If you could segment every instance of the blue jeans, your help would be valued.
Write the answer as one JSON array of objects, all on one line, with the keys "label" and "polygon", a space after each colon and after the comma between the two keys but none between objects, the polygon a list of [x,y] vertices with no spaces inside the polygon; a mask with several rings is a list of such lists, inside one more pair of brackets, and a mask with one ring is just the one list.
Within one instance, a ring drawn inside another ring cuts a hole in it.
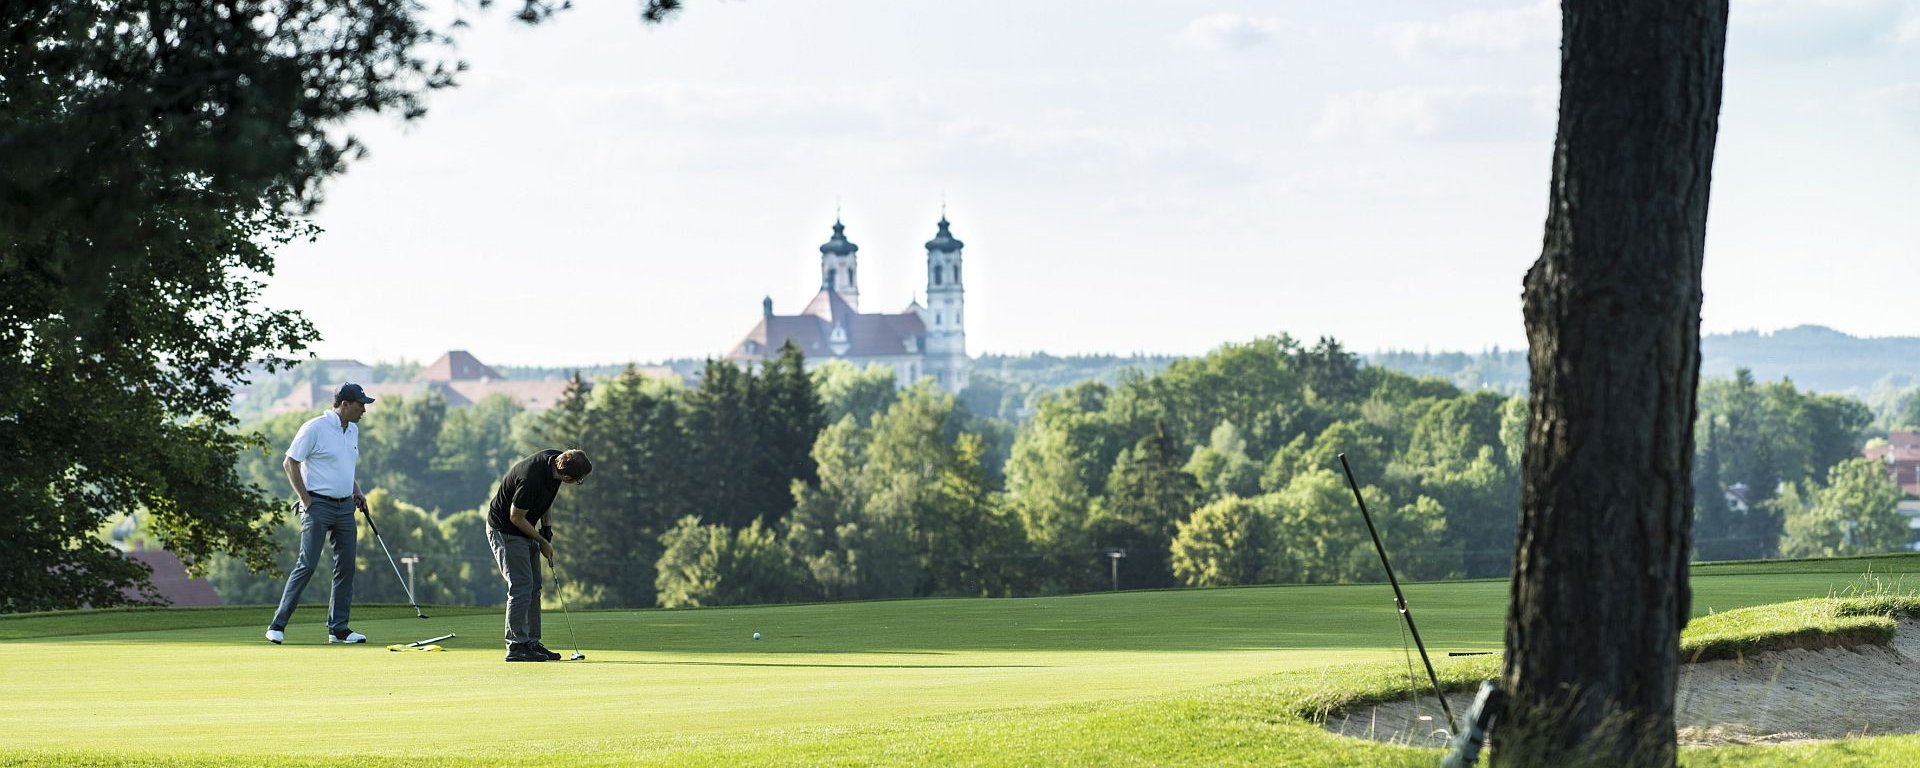
[{"label": "blue jeans", "polygon": [[327,537],[331,542],[333,570],[327,626],[331,632],[345,632],[348,628],[356,560],[357,523],[352,498],[340,502],[313,495],[311,505],[301,516],[301,536],[298,560],[288,579],[283,595],[271,626],[285,628],[319,560],[322,539]]}]

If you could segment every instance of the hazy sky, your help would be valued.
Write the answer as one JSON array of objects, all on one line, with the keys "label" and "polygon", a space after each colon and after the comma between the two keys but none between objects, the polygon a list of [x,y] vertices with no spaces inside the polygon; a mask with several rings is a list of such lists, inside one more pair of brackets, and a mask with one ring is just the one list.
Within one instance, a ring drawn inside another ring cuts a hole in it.
[{"label": "hazy sky", "polygon": [[[428,360],[453,347],[499,364],[586,364],[722,354],[756,323],[763,295],[791,314],[819,288],[819,252],[838,208],[860,249],[863,310],[895,312],[925,287],[924,250],[944,202],[965,249],[970,353],[1194,352],[1281,331],[1306,339],[1333,334],[1354,350],[1520,347],[1520,280],[1541,246],[1557,94],[1557,3],[796,0],[697,0],[667,25],[641,26],[634,0],[589,0],[540,28],[512,23],[500,9],[477,15],[459,51],[473,66],[460,89],[436,94],[420,122],[373,116],[352,126],[374,153],[328,188],[320,241],[284,249],[267,301],[306,312],[322,332],[321,357]],[[1734,0],[1707,249],[1704,322],[1708,332],[1822,323],[1856,335],[1920,335],[1920,0]]]}]

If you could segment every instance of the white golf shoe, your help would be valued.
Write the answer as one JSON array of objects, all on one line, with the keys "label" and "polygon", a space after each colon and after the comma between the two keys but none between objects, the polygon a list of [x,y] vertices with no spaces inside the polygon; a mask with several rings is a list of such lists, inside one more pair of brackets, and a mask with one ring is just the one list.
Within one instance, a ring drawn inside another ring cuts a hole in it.
[{"label": "white golf shoe", "polygon": [[284,641],[284,631],[275,629],[269,629],[265,634],[265,639],[274,644],[282,644]]},{"label": "white golf shoe", "polygon": [[355,632],[349,632],[346,636],[342,637],[329,633],[327,641],[331,644],[363,644],[367,642],[367,637],[361,633]]}]

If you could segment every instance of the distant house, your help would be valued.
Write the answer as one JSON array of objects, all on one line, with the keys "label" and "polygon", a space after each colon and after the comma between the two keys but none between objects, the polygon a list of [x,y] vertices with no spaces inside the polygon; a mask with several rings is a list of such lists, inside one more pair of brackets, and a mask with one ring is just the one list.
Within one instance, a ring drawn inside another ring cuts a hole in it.
[{"label": "distant house", "polygon": [[[207,607],[220,605],[221,601],[217,592],[209,581],[189,577],[184,564],[175,554],[168,550],[131,550],[125,553],[128,558],[144,563],[152,569],[151,582],[161,597],[174,607]],[[128,596],[132,597],[138,594],[129,591]]]},{"label": "distant house", "polygon": [[[551,407],[563,399],[569,382],[565,379],[509,380],[465,350],[452,350],[445,353],[408,382],[366,383],[373,370],[354,361],[325,361],[328,381],[299,388],[273,405],[272,413],[316,411],[331,407],[333,395],[341,384],[351,381],[362,384],[367,393],[376,399],[413,398],[430,391],[438,392],[451,407],[468,407],[496,394],[505,396],[527,410],[538,411]],[[337,375],[340,370],[357,370],[346,366],[336,367],[336,363],[359,365],[359,377]]]},{"label": "distant house", "polygon": [[1893,481],[1909,496],[1920,497],[1920,431],[1891,431],[1885,443],[1876,441],[1864,450],[1863,454],[1868,458],[1884,462]]}]

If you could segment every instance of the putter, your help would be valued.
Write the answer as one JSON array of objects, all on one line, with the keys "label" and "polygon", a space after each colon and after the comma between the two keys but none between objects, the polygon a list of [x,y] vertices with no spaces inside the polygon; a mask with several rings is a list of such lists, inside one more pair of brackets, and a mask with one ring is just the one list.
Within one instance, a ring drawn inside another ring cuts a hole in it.
[{"label": "putter", "polygon": [[439,651],[443,649],[434,643],[456,637],[452,632],[441,636],[419,641],[404,644],[388,645],[388,651],[405,652]]},{"label": "putter", "polygon": [[395,561],[370,515],[370,510],[363,506],[360,510],[374,533],[392,567],[395,574],[408,598],[410,604],[416,612],[416,617],[422,619],[431,618],[423,612],[415,600],[410,588],[399,570]]},{"label": "putter", "polygon": [[[560,602],[569,631],[570,638],[573,642],[574,654],[566,660],[571,661],[585,660],[585,655],[580,652],[576,634],[573,627],[564,597],[556,590],[556,599]],[[552,562],[556,577],[559,575],[559,569],[556,562]]]}]

